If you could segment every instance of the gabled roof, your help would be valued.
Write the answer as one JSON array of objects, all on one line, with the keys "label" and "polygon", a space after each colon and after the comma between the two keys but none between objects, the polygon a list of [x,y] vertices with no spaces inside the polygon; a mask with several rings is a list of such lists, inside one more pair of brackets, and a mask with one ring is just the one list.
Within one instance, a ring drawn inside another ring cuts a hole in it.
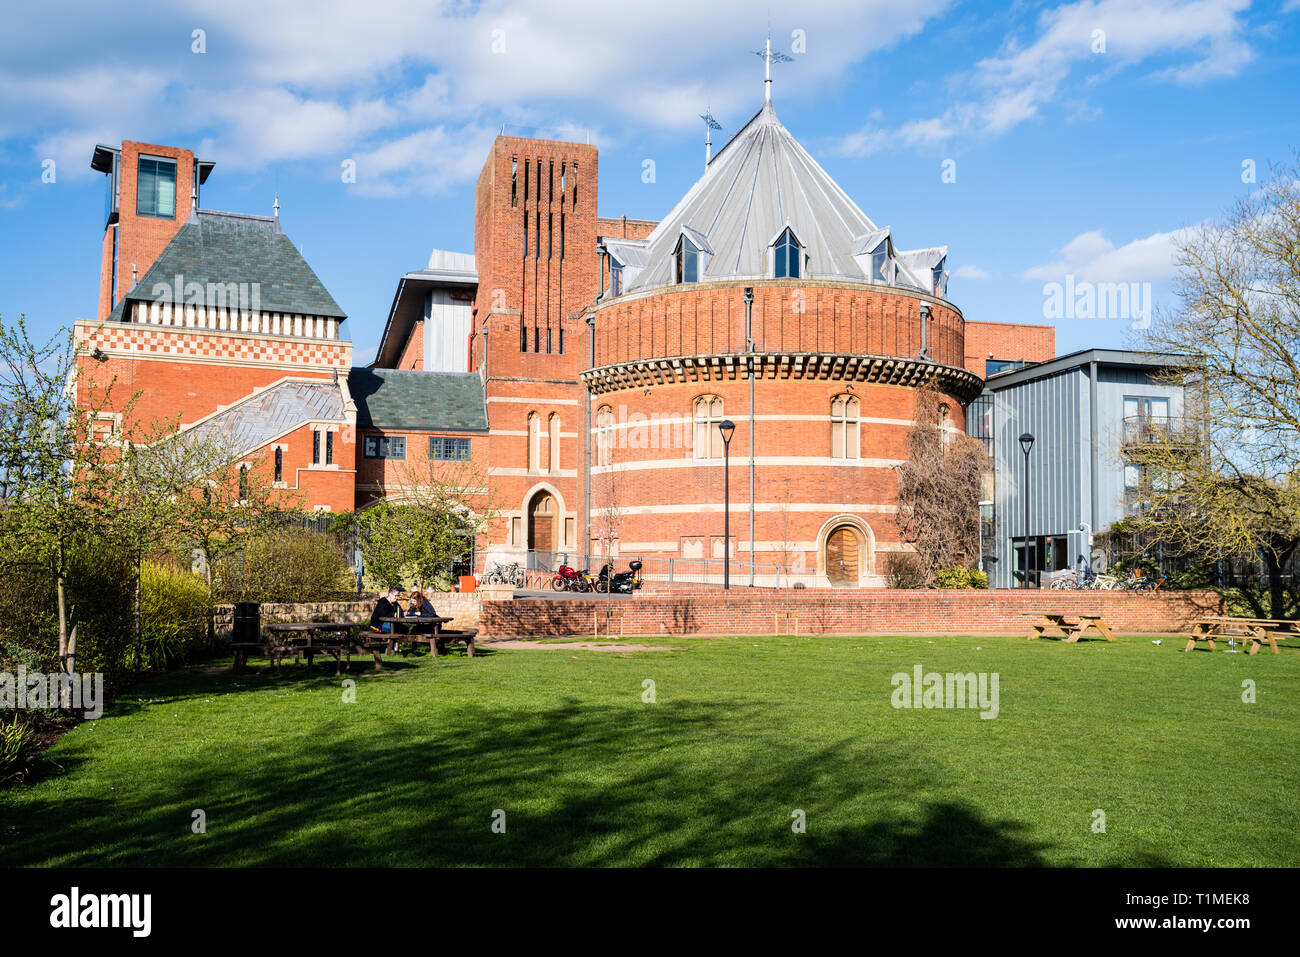
[{"label": "gabled roof", "polygon": [[[199,282],[206,290],[207,284],[256,284],[261,311],[343,318],[345,314],[281,228],[277,218],[199,209],[189,218],[123,300],[154,302],[154,286],[168,289],[160,301],[183,302],[187,297],[183,290],[174,289],[178,275],[186,286]],[[114,316],[120,316],[120,302]]]},{"label": "gabled roof", "polygon": [[712,157],[703,176],[647,238],[647,265],[628,285],[628,292],[671,284],[675,277],[672,255],[684,228],[704,236],[713,253],[700,278],[704,281],[733,278],[764,278],[770,273],[768,241],[789,224],[810,257],[809,278],[867,280],[865,272],[853,256],[867,235],[883,233],[783,126],[768,102]]},{"label": "gabled roof", "polygon": [[369,368],[353,368],[349,377],[349,389],[357,407],[357,427],[402,430],[488,431],[484,389],[481,378],[476,374]]}]

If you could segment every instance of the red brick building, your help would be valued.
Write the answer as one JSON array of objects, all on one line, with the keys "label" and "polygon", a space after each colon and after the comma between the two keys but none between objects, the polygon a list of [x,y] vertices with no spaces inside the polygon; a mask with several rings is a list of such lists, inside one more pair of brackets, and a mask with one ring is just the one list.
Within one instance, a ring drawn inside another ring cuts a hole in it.
[{"label": "red brick building", "polygon": [[[125,140],[120,148],[96,147],[91,167],[105,174],[107,190],[99,307],[97,320],[77,319],[73,329],[81,354],[78,384],[82,394],[111,382],[115,408],[137,395],[134,416],[143,425],[180,418],[180,427],[224,435],[238,461],[259,470],[293,502],[311,510],[351,510],[355,499],[355,407],[348,390],[353,347],[339,332],[345,315],[280,227],[278,216],[264,217],[201,209],[198,191],[213,167],[186,150]],[[108,429],[131,425],[113,420]]]},{"label": "red brick building", "polygon": [[[947,247],[897,248],[892,230],[870,220],[780,123],[769,102],[711,158],[701,179],[659,223],[598,215],[599,152],[591,145],[501,136],[495,140],[475,187],[475,254],[434,251],[427,266],[401,276],[372,368],[351,369],[351,344],[340,336],[343,313],[272,218],[202,210],[198,190],[213,167],[183,150],[130,142],[94,153],[110,187],[98,321],[77,320],[77,337],[106,362],[87,359],[93,376],[113,375],[142,394],[141,415],[182,414],[182,426],[220,429],[314,507],[340,511],[401,494],[407,464],[469,463],[482,471],[499,518],[476,543],[475,568],[497,561],[600,563],[605,552],[646,560],[646,571],[718,575],[728,552],[736,580],[770,580],[777,570],[811,586],[879,584],[885,554],[905,549],[895,523],[897,476],[919,384],[933,382],[947,397],[948,428],[963,430],[966,404],[981,393],[990,364],[1049,360],[1055,345],[1051,328],[968,322],[947,296]],[[724,480],[729,484],[730,538],[724,537]],[[735,425],[727,447],[717,426]]]},{"label": "red brick building", "polygon": [[[430,415],[423,432],[407,428],[404,450],[441,434],[468,437],[476,462],[485,462],[501,517],[479,544],[478,568],[495,560],[601,562],[607,548],[623,559],[641,557],[652,576],[665,572],[669,559],[683,573],[720,575],[724,546],[724,446],[718,424],[734,422],[729,448],[730,554],[736,579],[771,579],[778,565],[809,585],[855,586],[880,582],[883,553],[905,549],[895,524],[897,478],[919,383],[933,381],[947,396],[950,428],[964,428],[964,406],[983,390],[985,351],[1010,361],[1049,359],[1054,345],[1051,328],[981,323],[971,343],[961,309],[946,299],[946,247],[898,250],[890,230],[871,221],[788,133],[767,104],[711,159],[702,178],[659,223],[597,215],[598,154],[591,146],[498,136],[476,184],[475,257],[435,252],[428,268],[402,277],[375,365],[392,369],[455,369],[462,353],[481,383],[487,434],[454,432]],[[369,417],[360,432],[395,436],[396,422]],[[386,492],[379,482],[358,486],[358,505]],[[395,395],[415,389],[413,379],[383,382]],[[457,330],[433,355],[437,327]],[[460,408],[445,424],[468,422]]]}]

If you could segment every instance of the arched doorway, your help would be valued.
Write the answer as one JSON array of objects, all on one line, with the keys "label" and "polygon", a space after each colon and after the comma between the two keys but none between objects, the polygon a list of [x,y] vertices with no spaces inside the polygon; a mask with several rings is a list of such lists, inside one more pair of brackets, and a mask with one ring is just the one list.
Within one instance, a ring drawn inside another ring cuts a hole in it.
[{"label": "arched doorway", "polygon": [[825,565],[827,576],[832,587],[853,587],[859,585],[862,554],[861,539],[857,530],[853,526],[847,525],[836,526],[827,537],[825,549]]},{"label": "arched doorway", "polygon": [[528,527],[527,546],[530,552],[530,566],[550,568],[550,553],[555,550],[555,540],[559,519],[556,499],[549,491],[541,490],[536,493],[530,501],[528,509]]}]

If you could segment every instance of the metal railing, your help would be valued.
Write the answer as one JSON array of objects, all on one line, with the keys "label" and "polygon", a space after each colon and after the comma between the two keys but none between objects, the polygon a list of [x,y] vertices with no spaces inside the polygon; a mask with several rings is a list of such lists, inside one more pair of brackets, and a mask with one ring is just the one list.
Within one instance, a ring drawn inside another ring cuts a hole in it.
[{"label": "metal railing", "polygon": [[550,588],[552,579],[560,567],[566,565],[578,570],[587,569],[594,577],[608,561],[615,573],[626,571],[633,560],[642,562],[639,577],[648,584],[657,583],[702,585],[721,589],[727,577],[731,588],[761,588],[774,589],[791,587],[796,578],[780,565],[731,560],[729,569],[724,568],[724,560],[719,558],[687,558],[667,556],[647,556],[629,553],[610,556],[594,553],[530,550],[522,564],[526,570],[527,588]]},{"label": "metal railing", "polygon": [[1181,417],[1159,416],[1130,416],[1123,419],[1123,442],[1127,445],[1158,442],[1168,442],[1182,445],[1199,443],[1201,439],[1201,428],[1199,423],[1193,419]]}]

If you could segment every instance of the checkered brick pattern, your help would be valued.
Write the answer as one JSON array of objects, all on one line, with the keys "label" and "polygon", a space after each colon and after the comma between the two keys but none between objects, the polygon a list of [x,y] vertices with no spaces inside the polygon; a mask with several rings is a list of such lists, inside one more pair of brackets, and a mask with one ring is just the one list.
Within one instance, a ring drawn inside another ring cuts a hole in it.
[{"label": "checkered brick pattern", "polygon": [[216,333],[206,330],[179,330],[152,326],[106,325],[101,328],[78,325],[78,341],[86,343],[87,349],[99,348],[108,354],[133,353],[142,358],[153,356],[198,357],[207,359],[260,360],[275,363],[289,363],[349,369],[352,361],[352,347],[350,341],[328,342],[323,340],[282,338],[252,335],[235,335]]}]

